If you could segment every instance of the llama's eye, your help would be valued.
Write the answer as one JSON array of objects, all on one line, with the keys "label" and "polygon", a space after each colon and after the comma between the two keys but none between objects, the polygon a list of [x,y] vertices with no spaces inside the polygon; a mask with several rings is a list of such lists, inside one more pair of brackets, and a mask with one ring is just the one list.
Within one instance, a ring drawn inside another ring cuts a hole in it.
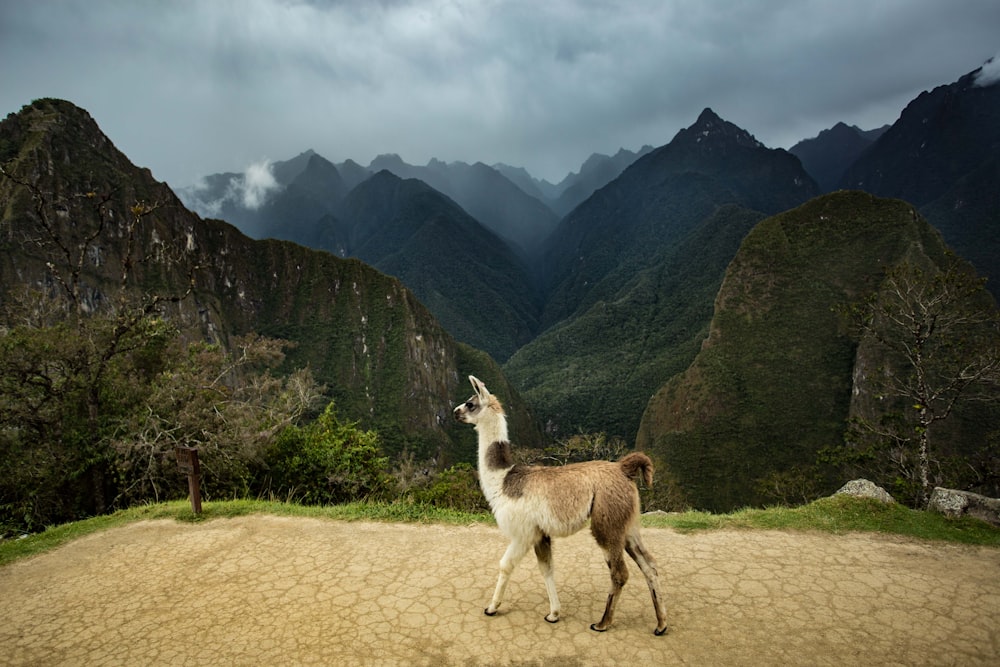
[{"label": "llama's eye", "polygon": [[475,409],[476,405],[471,401],[467,401],[465,405],[466,409],[471,410]]}]

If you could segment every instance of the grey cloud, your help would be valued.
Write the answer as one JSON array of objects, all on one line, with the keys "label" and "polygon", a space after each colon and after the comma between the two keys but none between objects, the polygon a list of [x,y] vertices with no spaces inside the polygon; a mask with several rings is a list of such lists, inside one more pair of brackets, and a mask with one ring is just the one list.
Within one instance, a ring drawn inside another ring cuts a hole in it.
[{"label": "grey cloud", "polygon": [[0,113],[10,113],[37,96],[62,96],[88,109],[120,148],[159,177],[179,186],[195,182],[201,175],[289,157],[309,147],[335,161],[351,158],[364,163],[380,153],[394,152],[417,164],[431,159],[501,162],[527,167],[533,174],[557,180],[591,154],[666,142],[708,105],[770,146],[787,146],[842,121],[868,128],[894,121],[905,104],[924,89],[949,82],[980,65],[999,48],[1000,3],[990,0],[942,1],[785,0],[751,3],[711,3],[680,0],[471,2],[459,0],[339,1],[252,0],[175,3],[53,0],[42,3],[0,3]]}]

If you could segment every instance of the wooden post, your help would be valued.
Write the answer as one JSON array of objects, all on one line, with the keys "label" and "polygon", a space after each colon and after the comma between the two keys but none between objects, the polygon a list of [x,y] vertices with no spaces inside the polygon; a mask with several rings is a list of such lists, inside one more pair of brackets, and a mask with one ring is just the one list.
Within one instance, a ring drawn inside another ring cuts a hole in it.
[{"label": "wooden post", "polygon": [[189,447],[177,447],[175,450],[178,466],[181,471],[187,474],[188,478],[189,495],[193,513],[200,514],[202,510],[200,488],[200,468],[197,448]]}]

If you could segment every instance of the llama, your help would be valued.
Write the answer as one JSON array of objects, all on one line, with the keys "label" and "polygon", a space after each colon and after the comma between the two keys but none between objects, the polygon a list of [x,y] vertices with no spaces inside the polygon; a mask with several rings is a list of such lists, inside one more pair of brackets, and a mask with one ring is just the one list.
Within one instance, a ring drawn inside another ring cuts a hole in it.
[{"label": "llama", "polygon": [[559,620],[560,606],[555,584],[552,561],[552,538],[572,535],[584,527],[589,519],[593,536],[603,552],[610,571],[611,585],[602,619],[589,628],[602,633],[611,626],[617,597],[629,577],[623,551],[636,562],[646,579],[651,595],[657,622],[654,634],[660,636],[667,631],[666,614],[659,586],[656,562],[641,542],[639,521],[640,507],[638,490],[632,478],[641,472],[647,484],[652,484],[653,465],[647,455],[635,451],[617,462],[591,461],[555,467],[515,465],[512,459],[505,414],[500,403],[476,377],[468,376],[476,394],[454,409],[455,420],[473,425],[478,434],[478,468],[481,487],[502,533],[511,540],[500,562],[499,576],[492,599],[485,611],[488,616],[497,615],[511,572],[533,546],[546,587],[550,609],[544,620],[554,624]]}]

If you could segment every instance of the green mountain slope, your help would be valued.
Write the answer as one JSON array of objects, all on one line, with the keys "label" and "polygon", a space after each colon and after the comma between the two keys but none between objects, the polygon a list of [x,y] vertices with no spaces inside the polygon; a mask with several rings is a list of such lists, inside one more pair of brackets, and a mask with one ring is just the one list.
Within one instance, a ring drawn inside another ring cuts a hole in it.
[{"label": "green mountain slope", "polygon": [[636,445],[661,455],[694,507],[719,510],[760,502],[754,482],[773,471],[786,470],[796,464],[812,464],[820,448],[840,442],[849,416],[857,341],[847,335],[833,307],[855,300],[879,285],[885,268],[915,253],[938,263],[946,250],[940,236],[906,202],[876,198],[864,193],[843,191],[812,200],[801,207],[764,220],[747,236],[728,269],[717,297],[709,336],[689,369],[672,379],[650,400],[642,419]]},{"label": "green mountain slope", "polygon": [[712,313],[712,304],[726,267],[745,235],[764,215],[735,205],[722,206],[696,226],[678,246],[666,248],[654,266],[632,277],[614,298],[597,302],[578,316],[552,327],[515,354],[504,366],[506,374],[519,386],[541,420],[565,436],[568,424],[585,431],[604,431],[633,441],[645,404],[659,387],[690,364],[707,332]]},{"label": "green mountain slope", "polygon": [[664,249],[676,244],[722,204],[737,204],[769,215],[800,204],[818,193],[818,188],[795,157],[784,151],[768,149],[748,133],[705,109],[693,125],[679,132],[672,141],[640,158],[615,179],[566,216],[550,238],[545,252],[547,300],[542,320],[543,327],[551,326],[578,313],[599,300],[612,298],[630,277],[655,263]]},{"label": "green mountain slope", "polygon": [[[193,293],[163,313],[191,335],[227,345],[233,336],[254,332],[284,338],[297,344],[286,357],[287,371],[308,363],[336,400],[343,416],[381,430],[390,454],[406,446],[420,454],[440,451],[445,458],[471,460],[475,446],[466,430],[451,424],[450,407],[467,396],[467,373],[493,377],[495,389],[506,396],[513,429],[528,443],[538,436],[522,400],[507,386],[498,367],[488,356],[457,343],[402,283],[356,260],[344,260],[288,242],[251,240],[226,222],[202,219],[185,209],[171,190],[118,151],[86,112],[66,101],[39,100],[0,122],[0,161],[7,172],[34,185],[46,198],[47,216],[58,224],[57,233],[74,243],[98,230],[99,220],[93,201],[107,198],[106,224],[81,253],[85,298],[96,302],[113,293],[124,270],[124,224],[134,203],[142,201],[156,208],[137,229],[137,240],[145,260],[130,267],[133,285],[140,291],[179,296],[193,280]],[[0,176],[0,300],[25,285],[52,285],[46,262],[63,262],[36,244],[38,218],[27,190]]]},{"label": "green mountain slope", "polygon": [[412,290],[455,338],[488,352],[501,361],[531,339],[537,329],[538,297],[525,265],[505,242],[478,222],[451,200],[421,181],[414,179],[403,179],[382,170],[355,188],[344,201],[342,211],[347,241],[346,252],[398,278]]},{"label": "green mountain slope", "polygon": [[818,191],[795,157],[784,151],[767,149],[748,133],[705,109],[693,126],[681,131],[671,143],[644,156],[564,218],[549,244],[549,290],[543,313],[543,334],[522,348],[505,365],[505,370],[550,428],[563,433],[581,429],[602,431],[632,439],[649,396],[691,361],[711,317],[711,305],[725,268],[746,232],[764,216],[800,204]]}]

